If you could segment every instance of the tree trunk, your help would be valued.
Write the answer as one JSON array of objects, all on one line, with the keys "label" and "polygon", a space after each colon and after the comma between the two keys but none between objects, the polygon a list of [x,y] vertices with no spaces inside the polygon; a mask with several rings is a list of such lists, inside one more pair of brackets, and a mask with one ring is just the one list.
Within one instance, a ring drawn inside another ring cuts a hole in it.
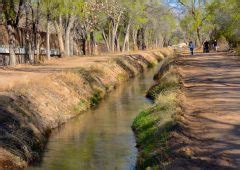
[{"label": "tree trunk", "polygon": [[155,48],[158,48],[158,39],[156,39],[155,42]]},{"label": "tree trunk", "polygon": [[30,42],[28,42],[28,50],[29,60],[30,64],[34,64],[34,51],[32,49],[32,43]]},{"label": "tree trunk", "polygon": [[34,62],[34,58],[32,52],[33,52],[32,47],[33,42],[32,33],[33,28],[31,28],[30,17],[29,19],[30,13],[30,4],[26,3],[25,5],[26,19],[25,17],[26,21],[25,29],[26,37],[25,35],[26,41],[26,56],[28,60],[31,63],[29,64],[33,64]]},{"label": "tree trunk", "polygon": [[198,45],[202,45],[200,33],[200,28],[198,26],[197,30],[198,44]]},{"label": "tree trunk", "polygon": [[94,32],[91,32],[90,35],[90,43],[91,53],[92,55],[96,55],[96,43],[94,35]]},{"label": "tree trunk", "polygon": [[39,12],[40,4],[39,0],[34,0],[37,2],[37,6],[35,11],[33,10],[31,2],[30,1],[32,16],[32,22],[33,20],[32,27],[32,42],[33,40],[32,47],[32,54],[34,59],[34,63],[36,63],[40,61],[39,54],[39,44],[41,43],[39,43],[41,36],[40,38],[39,27]]},{"label": "tree trunk", "polygon": [[142,44],[141,41],[141,29],[138,29],[137,32],[137,48],[140,49],[141,49]]},{"label": "tree trunk", "polygon": [[89,38],[87,40],[87,47],[88,51],[87,49],[89,55],[93,54],[92,53],[91,48],[91,44]]},{"label": "tree trunk", "polygon": [[83,55],[86,55],[86,39],[83,38],[82,41],[82,49]]},{"label": "tree trunk", "polygon": [[62,19],[60,15],[59,20],[59,25],[57,21],[54,21],[55,28],[57,32],[58,39],[60,51],[61,58],[62,57],[64,56],[64,50],[65,52],[64,45],[63,36],[63,32]]},{"label": "tree trunk", "polygon": [[49,61],[51,57],[50,46],[50,23],[48,18],[47,20],[47,31],[46,42],[46,46],[47,58]]},{"label": "tree trunk", "polygon": [[73,56],[74,54],[74,42],[73,35],[70,35],[70,55]]},{"label": "tree trunk", "polygon": [[109,26],[108,30],[109,28],[108,33],[108,43],[110,48],[108,52],[110,52],[111,48],[112,50],[112,44],[113,46],[112,41],[111,29],[111,25],[109,22]]},{"label": "tree trunk", "polygon": [[120,52],[121,50],[120,44],[119,35],[117,35],[116,38],[116,44],[117,52]]},{"label": "tree trunk", "polygon": [[9,62],[8,64],[12,67],[16,66],[16,57],[14,49],[15,49],[15,42],[14,29],[11,25],[7,25],[7,29],[9,38]]},{"label": "tree trunk", "polygon": [[163,39],[163,47],[167,47],[167,40],[165,36]]},{"label": "tree trunk", "polygon": [[142,50],[145,50],[146,49],[145,36],[145,29],[143,28],[141,29],[141,33],[142,41],[141,39],[142,43],[141,42],[142,45]]},{"label": "tree trunk", "polygon": [[115,32],[115,28],[113,25],[112,31],[111,44],[111,51],[114,52],[115,50],[115,42],[116,38],[114,37],[116,37]]},{"label": "tree trunk", "polygon": [[[39,61],[41,61],[40,56],[40,41],[38,39],[36,46],[36,51],[37,53],[36,54],[38,58]],[[40,40],[40,37],[39,38]]]},{"label": "tree trunk", "polygon": [[66,30],[65,35],[65,56],[70,56],[70,30],[68,30],[70,29]]},{"label": "tree trunk", "polygon": [[15,35],[15,31],[18,26],[20,18],[20,16],[22,12],[22,7],[24,3],[24,0],[19,0],[18,3],[17,11],[15,10],[15,6],[16,2],[13,0],[2,0],[1,3],[1,13],[5,14],[3,15],[5,20],[7,32],[8,32],[9,50],[9,63],[7,63],[11,66],[16,66],[16,62],[15,47],[15,42],[16,40]]},{"label": "tree trunk", "polygon": [[137,30],[133,30],[132,33],[132,37],[134,46],[134,50],[137,50],[138,49],[137,42],[137,33],[138,31]]},{"label": "tree trunk", "polygon": [[110,51],[109,41],[108,41],[106,36],[105,31],[102,31],[102,36],[105,42],[108,52]]},{"label": "tree trunk", "polygon": [[129,50],[129,39],[130,25],[130,20],[127,26],[125,37],[122,49],[122,52],[125,52],[126,50],[126,46],[128,46],[127,49],[128,52]]},{"label": "tree trunk", "polygon": [[75,19],[75,17],[74,16],[70,16],[69,21],[69,23],[66,29],[65,36],[65,54],[66,56],[70,56],[71,55],[70,50],[70,36],[71,30],[73,26]]},{"label": "tree trunk", "polygon": [[128,35],[127,49],[126,47],[128,53],[130,50],[130,39],[129,38],[130,36]]},{"label": "tree trunk", "polygon": [[[114,19],[112,22],[112,52],[116,51],[115,50],[115,43],[117,35],[117,31],[118,31],[119,24],[122,14],[121,12],[116,20]],[[118,48],[117,45],[116,48]]]}]

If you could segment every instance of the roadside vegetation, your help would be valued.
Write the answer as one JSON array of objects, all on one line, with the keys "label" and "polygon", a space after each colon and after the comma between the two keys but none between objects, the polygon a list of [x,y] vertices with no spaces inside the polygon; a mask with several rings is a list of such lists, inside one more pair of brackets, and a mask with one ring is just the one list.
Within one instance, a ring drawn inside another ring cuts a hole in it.
[{"label": "roadside vegetation", "polygon": [[[137,145],[139,150],[138,161],[137,165],[138,169],[145,169],[149,167],[158,169],[164,167],[168,162],[170,158],[170,150],[168,146],[168,140],[170,133],[174,130],[177,125],[178,115],[182,112],[181,103],[181,84],[179,76],[172,66],[170,66],[167,64],[162,64],[170,68],[164,71],[166,72],[162,76],[157,78],[157,84],[155,85],[149,90],[148,95],[154,102],[150,107],[144,110],[138,115],[134,121],[132,126],[136,134],[137,141]],[[167,59],[164,63],[171,63],[171,59]]]}]

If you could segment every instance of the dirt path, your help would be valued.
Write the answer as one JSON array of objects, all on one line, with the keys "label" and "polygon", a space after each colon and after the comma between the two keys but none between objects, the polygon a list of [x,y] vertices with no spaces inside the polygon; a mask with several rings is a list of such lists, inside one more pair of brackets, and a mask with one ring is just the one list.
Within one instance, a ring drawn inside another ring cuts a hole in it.
[{"label": "dirt path", "polygon": [[[0,67],[0,91],[4,91],[9,89],[13,89],[14,87],[22,84],[26,84],[31,80],[40,78],[46,76],[51,73],[62,71],[74,68],[81,67],[87,68],[97,63],[105,62],[111,59],[119,57],[126,55],[137,54],[145,54],[149,52],[150,51],[135,51],[135,52],[116,54],[108,54],[95,56],[75,57],[69,57],[58,59],[52,59],[49,61],[45,63],[31,66],[32,65],[18,65],[17,67],[13,68],[6,68]],[[156,50],[150,50],[153,51],[158,51]]]},{"label": "dirt path", "polygon": [[[186,126],[189,131],[190,132],[185,134],[190,139],[188,153],[189,151],[193,160],[200,160],[201,164],[197,167],[211,167],[215,165],[224,168],[240,168],[240,58],[221,53],[222,54],[207,54],[209,55],[200,54],[193,56],[188,56],[186,55],[180,58],[179,63],[179,70],[183,78],[186,95],[186,112],[184,117],[186,121]],[[204,164],[209,162],[209,165]]]},{"label": "dirt path", "polygon": [[30,66],[32,65],[19,65],[15,68],[1,68],[0,66],[0,91],[4,91],[4,90],[13,88],[18,85],[28,83],[28,81],[33,80],[31,79],[47,76],[47,74],[52,73],[57,71],[61,71],[73,68],[82,67],[87,67],[95,63],[103,62],[112,58],[114,58],[118,56],[119,55],[106,55],[108,56],[104,56],[82,57],[71,57],[59,59],[52,59],[52,60],[42,64],[38,65]]}]

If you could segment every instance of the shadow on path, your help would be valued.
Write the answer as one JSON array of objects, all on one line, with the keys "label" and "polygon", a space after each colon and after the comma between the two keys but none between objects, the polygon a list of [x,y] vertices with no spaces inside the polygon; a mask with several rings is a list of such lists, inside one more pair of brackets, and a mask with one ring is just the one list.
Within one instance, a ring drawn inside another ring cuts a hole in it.
[{"label": "shadow on path", "polygon": [[[231,169],[229,168],[238,169],[240,166],[240,59],[236,56],[229,56],[225,53],[220,53],[218,54],[215,53],[211,54],[199,54],[192,56],[185,55],[180,57],[177,62],[179,67],[179,71],[182,76],[184,84],[186,97],[186,102],[185,106],[186,112],[184,116],[184,126],[185,130],[181,133],[187,139],[187,144],[180,144],[174,147],[182,149],[186,147],[192,152],[191,157],[194,164],[205,169],[217,167],[216,169]],[[196,161],[201,164],[197,165]]]}]

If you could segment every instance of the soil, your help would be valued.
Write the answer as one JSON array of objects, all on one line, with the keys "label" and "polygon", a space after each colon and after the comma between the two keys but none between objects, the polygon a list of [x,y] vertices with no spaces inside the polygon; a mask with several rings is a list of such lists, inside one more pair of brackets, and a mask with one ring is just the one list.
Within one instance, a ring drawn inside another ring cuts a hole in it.
[{"label": "soil", "polygon": [[185,112],[181,120],[182,120],[177,132],[172,134],[172,136],[169,142],[173,151],[173,155],[176,159],[167,167],[170,169],[237,169],[240,167],[240,66],[240,58],[237,56],[231,56],[225,53],[212,53],[208,54],[197,54],[193,56],[185,55],[179,57],[177,63],[179,73],[181,74],[184,86],[185,98],[183,99]]}]

